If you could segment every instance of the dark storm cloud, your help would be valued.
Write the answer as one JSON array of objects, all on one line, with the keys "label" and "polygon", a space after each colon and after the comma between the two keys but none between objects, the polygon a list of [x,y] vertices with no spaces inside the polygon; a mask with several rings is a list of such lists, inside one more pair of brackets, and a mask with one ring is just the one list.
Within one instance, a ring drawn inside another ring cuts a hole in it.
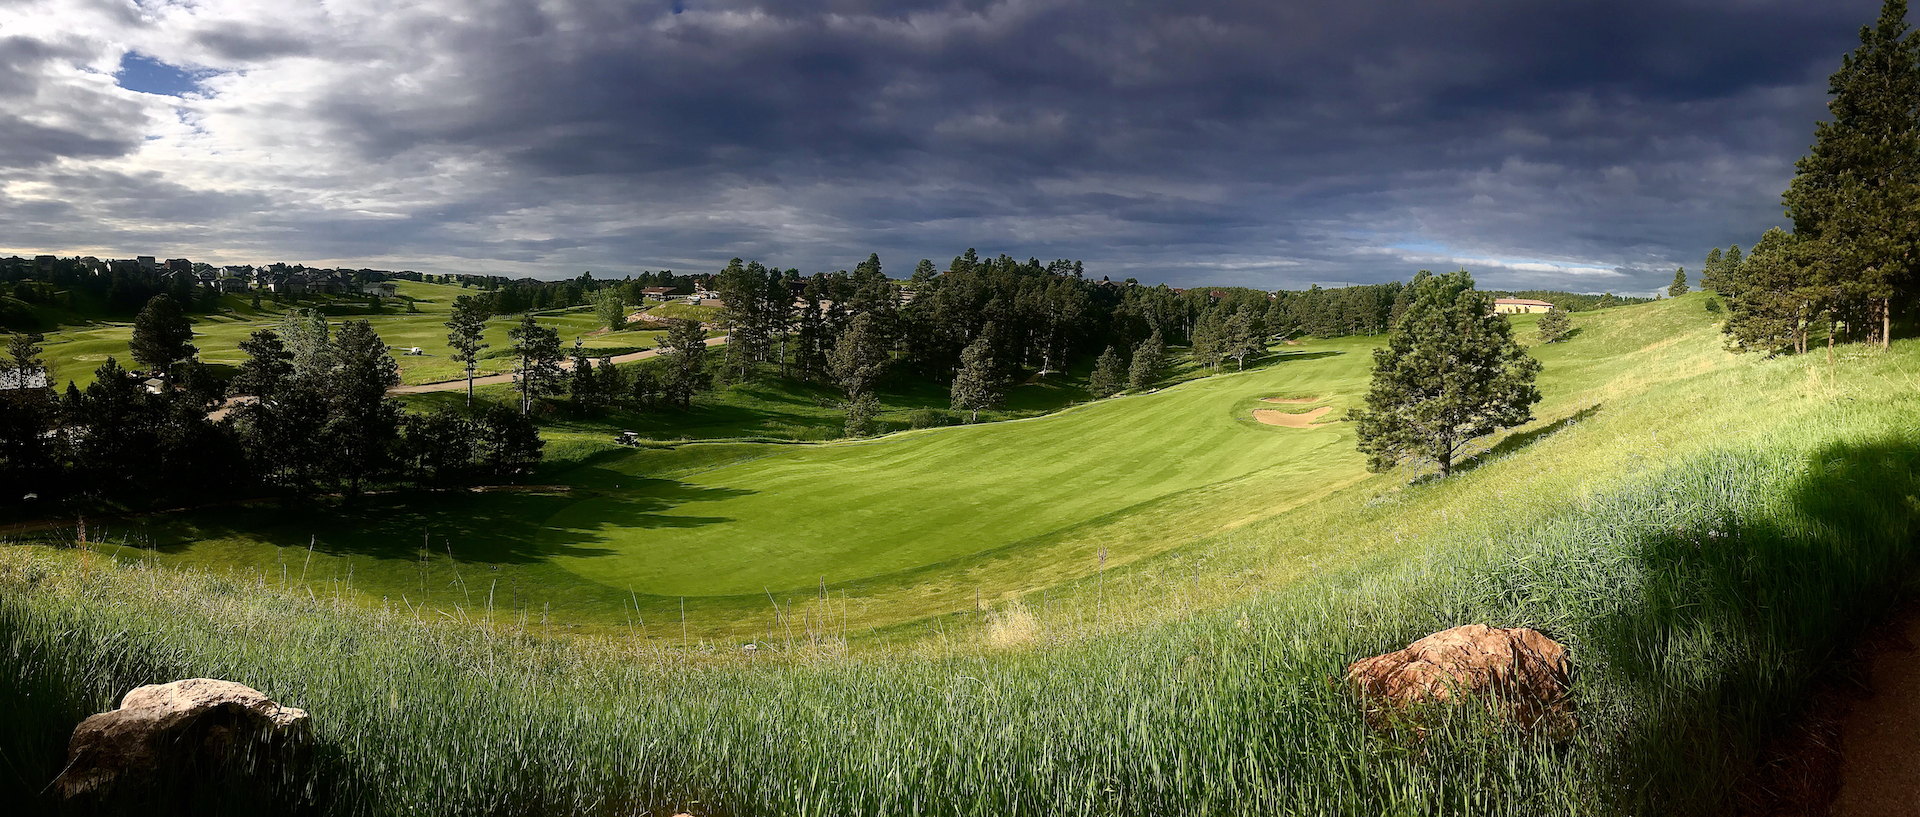
[{"label": "dark storm cloud", "polygon": [[[279,26],[211,19],[181,37],[209,68],[244,76],[251,62],[307,56],[380,69],[304,91],[301,97],[232,103],[287,118],[368,169],[358,200],[380,202],[379,174],[418,173],[391,188],[452,187],[435,202],[368,216],[302,206],[257,218],[292,249],[356,257],[420,257],[477,268],[499,261],[553,270],[716,267],[735,254],[808,270],[846,267],[876,250],[899,272],[923,255],[941,262],[968,246],[1023,256],[1085,258],[1096,272],[1156,280],[1284,286],[1404,277],[1418,267],[1466,264],[1490,284],[1647,292],[1715,245],[1750,241],[1780,220],[1777,199],[1822,110],[1825,80],[1879,6],[1869,0],[1743,0],[1275,2],[623,2],[540,3],[497,0],[348,25],[336,12]],[[215,224],[229,208],[215,195],[192,201],[200,222]],[[0,46],[0,95],[11,83]],[[462,170],[424,169],[451,156]]]}]

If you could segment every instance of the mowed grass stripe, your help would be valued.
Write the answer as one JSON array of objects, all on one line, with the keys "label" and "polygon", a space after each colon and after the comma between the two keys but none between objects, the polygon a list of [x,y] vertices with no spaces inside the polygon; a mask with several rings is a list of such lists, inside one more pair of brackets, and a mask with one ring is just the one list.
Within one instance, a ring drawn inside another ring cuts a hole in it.
[{"label": "mowed grass stripe", "polygon": [[[1359,469],[1358,457],[1329,444],[1340,437],[1338,429],[1278,429],[1239,422],[1236,404],[1306,380],[1338,379],[1349,390],[1364,375],[1359,354],[1319,358],[1303,356],[1250,372],[1200,381],[1159,393],[1107,401],[1036,420],[945,429],[872,442],[800,447],[676,480],[645,480],[645,472],[627,473],[640,483],[571,505],[550,517],[542,535],[542,551],[581,548],[608,555],[555,556],[556,563],[588,580],[662,596],[727,596],[856,581],[956,559],[1068,528],[1167,495],[1244,476],[1284,461],[1306,459],[1323,479]],[[671,514],[684,522],[622,524],[622,504],[677,499]],[[625,472],[626,461],[596,465],[602,471]],[[638,455],[631,462],[643,468],[657,459]]]}]

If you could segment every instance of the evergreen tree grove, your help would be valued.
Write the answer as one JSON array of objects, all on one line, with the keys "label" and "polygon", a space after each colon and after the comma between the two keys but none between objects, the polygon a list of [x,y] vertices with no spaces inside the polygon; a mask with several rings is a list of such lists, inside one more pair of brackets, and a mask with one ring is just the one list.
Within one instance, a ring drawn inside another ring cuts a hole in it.
[{"label": "evergreen tree grove", "polygon": [[1821,280],[1809,286],[1831,292],[1841,313],[1859,313],[1870,339],[1884,347],[1889,341],[1893,300],[1911,295],[1916,251],[1920,249],[1920,61],[1915,54],[1920,45],[1906,26],[1907,0],[1885,0],[1876,24],[1861,29],[1861,46],[1843,58],[1841,69],[1830,77],[1830,122],[1817,123],[1813,148],[1797,165],[1798,173],[1782,198],[1798,241],[1805,244],[1798,276]]}]

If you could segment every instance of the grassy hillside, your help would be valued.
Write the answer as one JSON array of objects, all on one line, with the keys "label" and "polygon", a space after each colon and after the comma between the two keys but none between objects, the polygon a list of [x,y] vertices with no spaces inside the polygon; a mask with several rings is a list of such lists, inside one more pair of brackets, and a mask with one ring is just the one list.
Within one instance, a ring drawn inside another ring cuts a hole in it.
[{"label": "grassy hillside", "polygon": [[[690,808],[700,814],[1729,814],[1763,746],[1793,715],[1801,693],[1863,625],[1890,608],[1914,569],[1920,498],[1920,343],[1901,340],[1890,354],[1848,348],[1831,369],[1820,359],[1758,361],[1725,355],[1696,298],[1577,316],[1578,338],[1537,351],[1546,363],[1540,420],[1445,482],[1369,475],[1325,496],[1263,469],[1161,497],[1163,504],[1087,524],[1147,525],[1202,518],[1212,526],[1066,585],[917,623],[887,650],[848,656],[844,634],[865,603],[860,593],[782,600],[756,655],[677,636],[676,619],[651,618],[597,638],[547,640],[553,616],[543,604],[510,603],[490,564],[426,565],[433,593],[494,597],[471,608],[397,599],[370,609],[360,601],[362,569],[316,581],[302,551],[288,549],[284,569],[189,572],[41,548],[0,549],[0,717],[15,725],[0,740],[23,803],[59,766],[67,729],[135,683],[206,673],[235,678],[313,712],[326,763],[307,784],[323,813],[639,813]],[[1581,728],[1564,742],[1532,738],[1463,710],[1412,744],[1373,730],[1334,678],[1348,662],[1463,622],[1536,626],[1570,647]],[[1308,368],[1351,364],[1355,355],[1294,362],[991,430],[1045,435],[1093,417],[1152,424],[1173,413],[1130,415],[1142,405],[1180,406],[1227,443],[1260,446],[1235,429],[1249,395],[1321,396]],[[884,467],[889,446],[941,457],[933,441],[962,429],[766,457],[713,445],[633,457],[687,457],[677,481],[716,491],[756,466],[776,480],[781,456],[814,456],[823,479]],[[1189,452],[1125,472],[1240,468],[1238,452]],[[614,556],[503,552],[501,574],[516,565]],[[1119,469],[1055,476],[1094,491]],[[1304,500],[1277,514],[1260,503],[1285,491]],[[1253,432],[1345,435],[1342,427],[1299,431],[1261,426]],[[692,497],[717,509],[758,495]],[[941,513],[934,493],[915,512]]]}]

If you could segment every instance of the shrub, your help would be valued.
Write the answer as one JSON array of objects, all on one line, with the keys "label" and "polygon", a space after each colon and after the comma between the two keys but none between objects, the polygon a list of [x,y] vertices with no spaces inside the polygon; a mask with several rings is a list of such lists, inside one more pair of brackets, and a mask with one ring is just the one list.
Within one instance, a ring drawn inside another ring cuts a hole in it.
[{"label": "shrub", "polygon": [[924,408],[912,412],[909,416],[909,426],[913,429],[921,429],[957,425],[961,423],[962,419],[958,414],[946,410],[931,408]]}]

